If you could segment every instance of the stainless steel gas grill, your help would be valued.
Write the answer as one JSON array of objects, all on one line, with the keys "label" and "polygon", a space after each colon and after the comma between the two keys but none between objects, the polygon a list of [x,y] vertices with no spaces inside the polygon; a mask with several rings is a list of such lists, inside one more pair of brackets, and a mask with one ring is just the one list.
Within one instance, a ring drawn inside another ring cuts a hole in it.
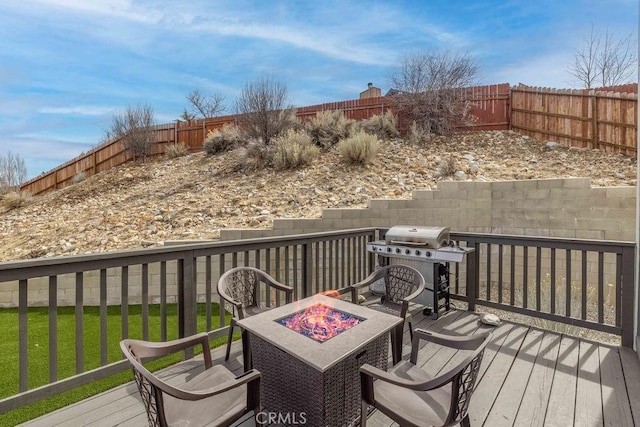
[{"label": "stainless steel gas grill", "polygon": [[449,285],[449,273],[448,266],[450,262],[462,262],[467,253],[473,251],[473,248],[457,246],[450,239],[449,227],[397,225],[390,228],[386,233],[383,240],[367,243],[367,251],[378,255],[380,265],[393,264],[404,264],[416,268],[424,276],[426,284],[424,292],[412,302],[425,306],[424,314],[432,314],[433,318],[437,318],[441,310],[446,311],[450,310]]}]

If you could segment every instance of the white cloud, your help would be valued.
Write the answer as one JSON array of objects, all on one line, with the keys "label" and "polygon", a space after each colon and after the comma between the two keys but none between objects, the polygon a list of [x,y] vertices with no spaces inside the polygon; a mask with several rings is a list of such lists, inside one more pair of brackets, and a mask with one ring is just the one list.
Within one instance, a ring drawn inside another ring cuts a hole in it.
[{"label": "white cloud", "polygon": [[111,113],[115,110],[113,107],[84,106],[69,106],[67,107],[42,107],[38,112],[45,114],[75,115],[95,116],[99,116]]}]

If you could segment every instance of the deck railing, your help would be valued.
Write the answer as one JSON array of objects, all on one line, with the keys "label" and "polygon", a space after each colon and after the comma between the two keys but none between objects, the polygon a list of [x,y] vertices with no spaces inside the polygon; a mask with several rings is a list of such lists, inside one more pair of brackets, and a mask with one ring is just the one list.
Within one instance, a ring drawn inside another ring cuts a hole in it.
[{"label": "deck railing", "polygon": [[[0,287],[15,286],[18,297],[19,372],[6,372],[2,374],[17,376],[19,385],[12,395],[0,400],[0,413],[43,399],[128,369],[124,359],[110,364],[107,356],[108,338],[107,330],[114,327],[107,319],[108,305],[120,305],[119,337],[130,337],[129,305],[141,304],[142,329],[139,338],[146,339],[151,335],[166,340],[168,327],[173,326],[181,337],[198,332],[198,319],[212,339],[226,336],[228,330],[222,309],[217,323],[221,326],[212,331],[215,318],[212,309],[214,302],[221,303],[214,289],[219,276],[230,268],[241,265],[257,267],[295,288],[294,297],[298,299],[329,289],[342,289],[367,276],[375,267],[375,257],[365,251],[366,243],[379,237],[382,229],[365,228],[361,229],[244,240],[202,243],[108,253],[0,263]],[[634,244],[630,243],[463,233],[452,233],[452,238],[476,249],[463,263],[450,265],[452,298],[467,302],[470,311],[480,305],[620,335],[624,346],[632,346],[633,334]],[[37,356],[28,340],[29,332],[28,308],[38,302],[31,297],[33,282],[43,278],[47,281],[48,331],[47,361],[49,369],[48,384],[29,387],[29,360]],[[87,333],[82,315],[90,293],[98,293],[100,367],[88,369],[82,362],[87,358],[82,336]],[[59,283],[72,275],[75,313],[75,343],[58,343],[58,295],[63,291]],[[75,353],[75,375],[60,379],[58,373],[60,344],[73,345]],[[177,325],[168,325],[167,307],[174,293],[178,308]],[[160,322],[149,322],[149,306],[152,302],[160,305]],[[205,304],[204,319],[198,317],[197,303]]]},{"label": "deck railing", "polygon": [[[224,271],[237,266],[253,266],[266,271],[278,280],[293,286],[295,299],[299,299],[324,290],[343,288],[365,277],[372,269],[372,257],[364,256],[366,243],[376,238],[376,228],[362,229],[268,238],[183,245],[108,253],[0,263],[0,286],[16,286],[18,295],[18,343],[19,372],[3,373],[19,377],[18,388],[12,396],[0,400],[0,414],[5,412],[117,373],[130,368],[125,360],[108,364],[108,301],[116,301],[120,307],[120,334],[123,339],[129,337],[129,304],[141,303],[142,335],[136,338],[148,339],[152,327],[159,328],[160,340],[167,340],[167,307],[171,289],[170,282],[176,279],[177,327],[179,337],[197,333],[197,304],[200,299],[206,307],[205,323],[212,339],[226,336],[224,311],[220,309],[219,328],[212,331],[212,304],[219,301],[216,291],[217,280]],[[31,280],[40,280],[45,277],[48,281],[48,383],[29,390],[29,359],[37,356],[28,340],[29,332],[28,308],[35,302],[29,300]],[[59,278],[70,274],[75,276],[75,344],[75,376],[62,379],[58,377],[60,346],[71,344],[58,342],[58,294],[64,292],[59,285]],[[100,368],[86,370],[83,363],[86,349],[83,344],[84,328],[84,295],[86,288],[85,277],[97,275],[99,284],[99,304]],[[159,325],[149,325],[149,303],[159,299],[161,313]],[[109,295],[108,290],[113,294],[113,278],[117,279],[118,295]],[[159,270],[159,275],[150,273]]]},{"label": "deck railing", "polygon": [[[476,250],[468,255],[466,266],[453,266],[454,282],[453,297],[468,302],[470,311],[479,305],[512,312],[536,318],[618,335],[623,346],[632,347],[634,338],[634,242],[625,242],[539,237],[510,236],[467,233],[451,233],[453,238]],[[464,286],[459,285],[464,279]]]}]

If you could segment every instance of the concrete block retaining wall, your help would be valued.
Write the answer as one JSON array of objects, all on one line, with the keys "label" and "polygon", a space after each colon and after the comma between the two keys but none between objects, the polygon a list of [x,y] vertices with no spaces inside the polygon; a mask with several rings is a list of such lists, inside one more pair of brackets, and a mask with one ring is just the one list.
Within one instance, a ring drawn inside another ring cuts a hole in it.
[{"label": "concrete block retaining wall", "polygon": [[[470,182],[442,181],[435,190],[414,190],[411,199],[372,199],[367,208],[323,209],[321,218],[276,219],[272,229],[233,229],[221,230],[222,241],[366,227],[388,227],[399,224],[447,226],[453,231],[572,238],[633,241],[635,237],[636,199],[636,187],[591,188],[589,178],[562,178],[520,181]],[[75,275],[67,275],[58,277],[58,305],[73,305],[75,298]],[[31,305],[48,304],[48,278],[29,280],[29,301]],[[85,272],[84,300],[86,305],[97,305],[99,301],[99,272]],[[140,303],[140,266],[131,266],[129,270],[129,303]],[[120,300],[120,284],[119,269],[108,269],[108,296],[110,304],[118,304]],[[18,300],[17,283],[5,283],[0,286],[0,306],[15,306]],[[176,263],[167,263],[168,301],[176,301]],[[151,275],[149,287],[153,303],[159,299],[159,264],[149,265]],[[198,263],[199,300],[204,300],[204,261]]]}]

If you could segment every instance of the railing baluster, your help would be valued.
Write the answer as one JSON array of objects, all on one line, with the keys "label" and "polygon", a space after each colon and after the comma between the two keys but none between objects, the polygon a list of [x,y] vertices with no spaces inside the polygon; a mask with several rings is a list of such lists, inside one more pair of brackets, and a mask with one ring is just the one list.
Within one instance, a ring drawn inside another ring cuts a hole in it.
[{"label": "railing baluster", "polygon": [[212,293],[212,279],[211,256],[209,255],[205,257],[205,299],[206,321],[206,330],[211,332],[212,328],[212,301],[211,297]]},{"label": "railing baluster", "polygon": [[581,279],[582,283],[581,290],[581,315],[583,320],[587,320],[587,250],[583,250],[581,253],[581,271],[582,275]]},{"label": "railing baluster", "polygon": [[101,269],[100,272],[100,339],[100,348],[101,366],[105,366],[108,362],[107,322],[107,282],[107,269]]},{"label": "railing baluster", "polygon": [[[501,303],[503,302],[503,249],[503,245],[499,243],[498,248],[498,302]],[[458,267],[458,263],[456,263],[456,270]]]},{"label": "railing baluster", "polygon": [[566,304],[565,313],[565,317],[571,317],[572,293],[572,288],[571,280],[572,282],[571,267],[571,257],[572,253],[570,249],[566,249],[566,269],[565,276],[566,274],[565,289],[566,297],[565,306]]},{"label": "railing baluster", "polygon": [[83,293],[84,287],[83,276],[83,272],[76,272],[75,279],[75,351],[76,373],[79,374],[84,372],[84,349],[83,342],[84,332]]},{"label": "railing baluster", "polygon": [[492,255],[491,253],[492,247],[491,243],[486,245],[487,250],[486,265],[486,284],[487,282],[486,291],[486,299],[491,302],[491,279],[492,259]]},{"label": "railing baluster", "polygon": [[314,284],[312,293],[316,293],[325,290],[321,287],[320,276],[320,251],[319,249],[321,242],[315,242],[309,244],[313,251],[314,263],[311,267],[313,270]]},{"label": "railing baluster", "polygon": [[57,381],[58,360],[57,329],[57,276],[49,276],[48,314],[49,316],[49,335],[48,333],[49,341],[48,345],[49,353],[49,382],[51,383]]},{"label": "railing baluster", "polygon": [[515,245],[511,245],[511,250],[510,255],[511,253],[510,274],[510,305],[513,306],[515,305],[515,260],[516,256]]},{"label": "railing baluster", "polygon": [[552,314],[556,314],[556,249],[551,247],[550,260],[550,291],[551,293],[550,298],[551,298],[550,305],[550,311]]},{"label": "railing baluster", "polygon": [[539,311],[541,310],[541,267],[542,249],[539,245],[536,249],[536,268],[535,281],[536,303],[536,310]]},{"label": "railing baluster", "polygon": [[522,290],[523,295],[522,308],[528,308],[528,246],[524,246],[523,249],[523,292]]},{"label": "railing baluster", "polygon": [[124,339],[128,338],[128,326],[129,322],[128,315],[129,314],[128,309],[128,266],[124,265],[121,270],[121,338]]},{"label": "railing baluster", "polygon": [[598,254],[598,316],[598,323],[604,323],[604,253],[600,251]]},{"label": "railing baluster", "polygon": [[25,392],[28,388],[28,327],[28,283],[27,279],[21,279],[19,282],[19,304],[18,308],[19,322],[18,328],[19,348],[19,392]]},{"label": "railing baluster", "polygon": [[160,263],[160,331],[161,341],[167,341],[167,265],[165,260]]},{"label": "railing baluster", "polygon": [[144,262],[141,267],[141,304],[142,326],[142,340],[149,340],[149,283],[149,277],[148,264]]}]

